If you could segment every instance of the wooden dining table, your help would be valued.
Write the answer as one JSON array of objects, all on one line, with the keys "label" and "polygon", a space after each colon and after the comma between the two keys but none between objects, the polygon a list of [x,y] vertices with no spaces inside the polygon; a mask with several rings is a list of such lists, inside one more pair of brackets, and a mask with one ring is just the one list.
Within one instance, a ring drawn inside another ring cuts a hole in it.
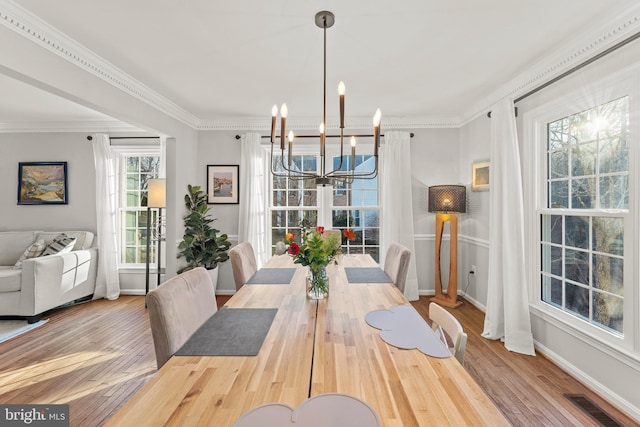
[{"label": "wooden dining table", "polygon": [[231,426],[246,412],[260,405],[276,402],[283,403],[295,408],[311,397],[326,393],[342,393],[358,398],[375,410],[384,426],[493,426],[510,424],[455,357],[437,358],[428,356],[417,349],[401,349],[388,344],[380,338],[380,331],[364,322],[367,313],[409,303],[392,283],[348,283],[344,267],[378,267],[370,255],[342,255],[326,268],[330,287],[328,299],[318,301],[306,298],[305,287],[307,268],[294,264],[288,255],[273,256],[264,266],[270,268],[297,267],[290,284],[245,284],[224,306],[228,308],[278,308],[277,313],[257,356],[173,356],[106,424],[110,426]]}]

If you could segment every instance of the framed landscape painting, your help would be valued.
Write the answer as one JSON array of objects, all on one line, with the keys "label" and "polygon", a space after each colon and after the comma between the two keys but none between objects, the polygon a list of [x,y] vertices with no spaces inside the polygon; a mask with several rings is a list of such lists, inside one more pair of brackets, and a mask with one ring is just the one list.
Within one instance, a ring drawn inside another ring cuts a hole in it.
[{"label": "framed landscape painting", "polygon": [[209,204],[239,204],[239,165],[207,165],[207,192]]},{"label": "framed landscape painting", "polygon": [[490,166],[490,162],[474,162],[472,165],[472,191],[484,191],[489,190],[490,186],[489,178]]},{"label": "framed landscape painting", "polygon": [[18,205],[53,204],[68,204],[67,181],[67,162],[20,162],[18,176]]}]

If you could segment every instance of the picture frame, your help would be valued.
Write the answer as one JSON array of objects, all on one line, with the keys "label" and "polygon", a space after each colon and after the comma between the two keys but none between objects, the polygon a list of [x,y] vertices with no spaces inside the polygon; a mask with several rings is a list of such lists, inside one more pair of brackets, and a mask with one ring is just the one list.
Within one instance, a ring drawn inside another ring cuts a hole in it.
[{"label": "picture frame", "polygon": [[64,205],[68,204],[68,185],[67,162],[19,162],[18,169],[18,180],[17,205]]},{"label": "picture frame", "polygon": [[207,165],[207,204],[239,204],[239,165]]},{"label": "picture frame", "polygon": [[490,161],[482,161],[480,162],[473,162],[472,167],[472,191],[488,191],[490,188]]}]

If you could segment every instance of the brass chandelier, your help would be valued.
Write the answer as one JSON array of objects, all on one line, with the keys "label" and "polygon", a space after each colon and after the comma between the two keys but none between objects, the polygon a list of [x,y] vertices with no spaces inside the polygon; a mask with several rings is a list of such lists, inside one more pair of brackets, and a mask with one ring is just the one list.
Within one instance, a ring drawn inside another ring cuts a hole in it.
[{"label": "brass chandelier", "polygon": [[[333,185],[334,181],[350,183],[357,179],[375,179],[378,172],[378,149],[380,145],[380,133],[381,111],[377,109],[373,118],[373,124],[374,130],[373,135],[345,135],[344,129],[345,101],[345,84],[341,81],[338,86],[340,113],[340,135],[327,135],[326,112],[327,98],[326,69],[326,30],[334,25],[335,20],[334,13],[327,11],[320,11],[315,16],[315,22],[318,27],[323,29],[324,40],[323,47],[323,62],[324,68],[323,81],[324,85],[323,90],[324,95],[323,104],[323,119],[319,127],[320,151],[320,173],[299,170],[293,167],[292,156],[293,152],[294,134],[291,130],[286,135],[286,122],[288,114],[287,106],[284,102],[280,109],[280,164],[282,171],[275,169],[279,160],[274,160],[274,147],[276,139],[276,123],[279,110],[275,104],[272,109],[271,132],[270,138],[271,148],[270,153],[271,173],[277,177],[300,180],[315,180],[316,185]],[[374,165],[372,169],[367,171],[356,171],[356,137],[372,137],[374,150]],[[326,138],[337,138],[340,137],[340,161],[335,169],[327,171],[326,164]],[[344,144],[345,138],[350,139],[351,149],[351,163],[348,171],[342,171],[344,155]],[[303,138],[316,137],[316,135],[304,135]]]}]

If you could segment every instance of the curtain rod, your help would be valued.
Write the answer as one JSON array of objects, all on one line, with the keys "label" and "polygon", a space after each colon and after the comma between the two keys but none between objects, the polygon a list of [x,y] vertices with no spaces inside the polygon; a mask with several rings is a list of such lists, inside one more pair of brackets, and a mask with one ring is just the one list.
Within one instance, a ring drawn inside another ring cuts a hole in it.
[{"label": "curtain rod", "polygon": [[[540,85],[519,97],[514,100],[514,104],[536,93],[541,90],[566,77],[613,52],[639,38],[640,38],[640,32],[638,32],[619,42],[596,55],[588,59],[566,71],[552,79]],[[491,111],[489,111],[486,116],[491,118]],[[517,115],[517,109],[516,111],[516,117]]]},{"label": "curtain rod", "polygon": [[[375,135],[369,134],[350,134],[348,135],[344,135],[345,138],[350,138],[351,136],[358,137],[372,137]],[[295,135],[293,139],[304,138],[319,138],[319,135]],[[341,135],[326,135],[325,138],[339,138]],[[237,141],[242,137],[236,133],[235,138]],[[262,135],[261,138],[270,138],[270,135]],[[410,135],[411,138],[415,137],[413,131]],[[276,136],[276,140],[280,138],[280,136]],[[384,137],[384,133],[379,136]]]},{"label": "curtain rod", "polygon": [[[136,137],[109,137],[109,140],[128,139],[159,139],[159,137],[151,137],[147,136],[147,137],[138,136]],[[89,135],[86,137],[88,141],[92,141],[92,139],[93,139],[91,135]]]}]

